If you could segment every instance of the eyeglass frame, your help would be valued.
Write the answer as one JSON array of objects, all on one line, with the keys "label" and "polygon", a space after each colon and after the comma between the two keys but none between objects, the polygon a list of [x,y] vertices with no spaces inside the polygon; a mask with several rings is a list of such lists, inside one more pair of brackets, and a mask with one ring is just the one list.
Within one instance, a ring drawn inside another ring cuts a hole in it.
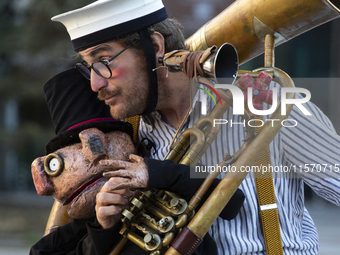
[{"label": "eyeglass frame", "polygon": [[[112,71],[110,67],[109,66],[110,62],[111,62],[125,51],[133,45],[134,44],[131,44],[129,45],[114,56],[111,58],[98,61],[95,62],[90,65],[86,65],[84,62],[78,63],[75,66],[76,68],[86,79],[91,80],[91,69],[95,71],[96,74],[105,79],[108,79],[112,77]],[[97,69],[93,68],[93,65],[97,63],[101,63],[108,69],[110,74],[109,77],[104,77]],[[88,75],[86,75],[84,69],[82,69],[83,67],[87,68],[89,71]]]}]

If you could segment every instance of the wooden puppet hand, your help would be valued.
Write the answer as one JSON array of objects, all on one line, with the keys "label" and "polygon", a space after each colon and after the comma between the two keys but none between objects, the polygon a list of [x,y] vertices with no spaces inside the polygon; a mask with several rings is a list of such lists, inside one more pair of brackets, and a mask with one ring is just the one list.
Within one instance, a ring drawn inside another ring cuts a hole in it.
[{"label": "wooden puppet hand", "polygon": [[142,157],[132,154],[130,154],[129,158],[131,162],[116,160],[101,160],[99,164],[106,167],[111,170],[102,174],[106,178],[122,177],[127,179],[127,181],[122,183],[118,183],[111,189],[120,189],[127,188],[131,189],[140,188],[146,188],[149,180],[149,176],[147,166],[144,161]]}]

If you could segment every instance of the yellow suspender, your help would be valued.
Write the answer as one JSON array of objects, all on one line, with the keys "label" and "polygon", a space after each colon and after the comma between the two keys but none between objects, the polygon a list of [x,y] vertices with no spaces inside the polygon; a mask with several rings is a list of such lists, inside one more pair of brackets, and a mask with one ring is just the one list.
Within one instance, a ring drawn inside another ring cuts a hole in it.
[{"label": "yellow suspender", "polygon": [[[271,165],[269,151],[268,146],[267,148],[258,160],[255,165],[261,170],[263,166],[267,167],[268,171],[264,173],[254,171],[257,193],[259,208],[260,217],[267,255],[283,255],[283,250],[279,223],[279,219],[272,176],[272,172],[269,170]],[[256,128],[256,135],[260,130],[262,128]],[[262,117],[254,117],[257,119],[262,119]]]},{"label": "yellow suspender", "polygon": [[136,145],[138,142],[138,132],[140,117],[139,115],[135,115],[137,116],[130,117],[125,119],[125,122],[127,122],[131,124],[132,124],[133,130],[133,141]]}]

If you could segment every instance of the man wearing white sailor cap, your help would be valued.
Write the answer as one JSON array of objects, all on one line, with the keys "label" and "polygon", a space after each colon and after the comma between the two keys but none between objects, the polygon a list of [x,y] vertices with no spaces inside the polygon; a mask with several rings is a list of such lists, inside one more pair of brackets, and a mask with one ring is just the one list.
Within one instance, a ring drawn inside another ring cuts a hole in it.
[{"label": "man wearing white sailor cap", "polygon": [[[85,62],[77,64],[79,71],[87,78],[91,80],[92,89],[99,93],[99,97],[111,106],[111,112],[114,117],[120,119],[136,115],[147,115],[156,110],[161,114],[163,120],[173,127],[178,127],[185,115],[190,103],[187,99],[189,92],[189,79],[182,73],[168,74],[165,69],[155,69],[162,64],[157,63],[157,59],[164,56],[166,52],[184,48],[184,40],[179,23],[169,19],[161,0],[130,0],[120,1],[100,0],[82,8],[53,17],[52,20],[62,22],[65,26],[69,34],[75,51],[80,53]],[[143,64],[146,59],[147,65]],[[145,54],[140,54],[143,50]]]}]

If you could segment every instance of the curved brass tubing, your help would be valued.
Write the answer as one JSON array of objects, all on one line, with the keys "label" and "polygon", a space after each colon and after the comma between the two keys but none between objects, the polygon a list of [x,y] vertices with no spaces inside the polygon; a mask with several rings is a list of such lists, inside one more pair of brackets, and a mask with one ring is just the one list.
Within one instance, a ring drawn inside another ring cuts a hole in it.
[{"label": "curved brass tubing", "polygon": [[[191,161],[195,159],[199,153],[200,150],[204,144],[204,135],[202,131],[196,128],[192,128],[184,131],[177,140],[173,147],[172,146],[171,151],[166,158],[166,159],[170,159],[177,163],[181,161],[181,164],[185,164],[189,165]],[[190,145],[190,139],[191,141],[195,140],[195,143]],[[190,147],[191,146],[190,152],[188,152]]]}]

